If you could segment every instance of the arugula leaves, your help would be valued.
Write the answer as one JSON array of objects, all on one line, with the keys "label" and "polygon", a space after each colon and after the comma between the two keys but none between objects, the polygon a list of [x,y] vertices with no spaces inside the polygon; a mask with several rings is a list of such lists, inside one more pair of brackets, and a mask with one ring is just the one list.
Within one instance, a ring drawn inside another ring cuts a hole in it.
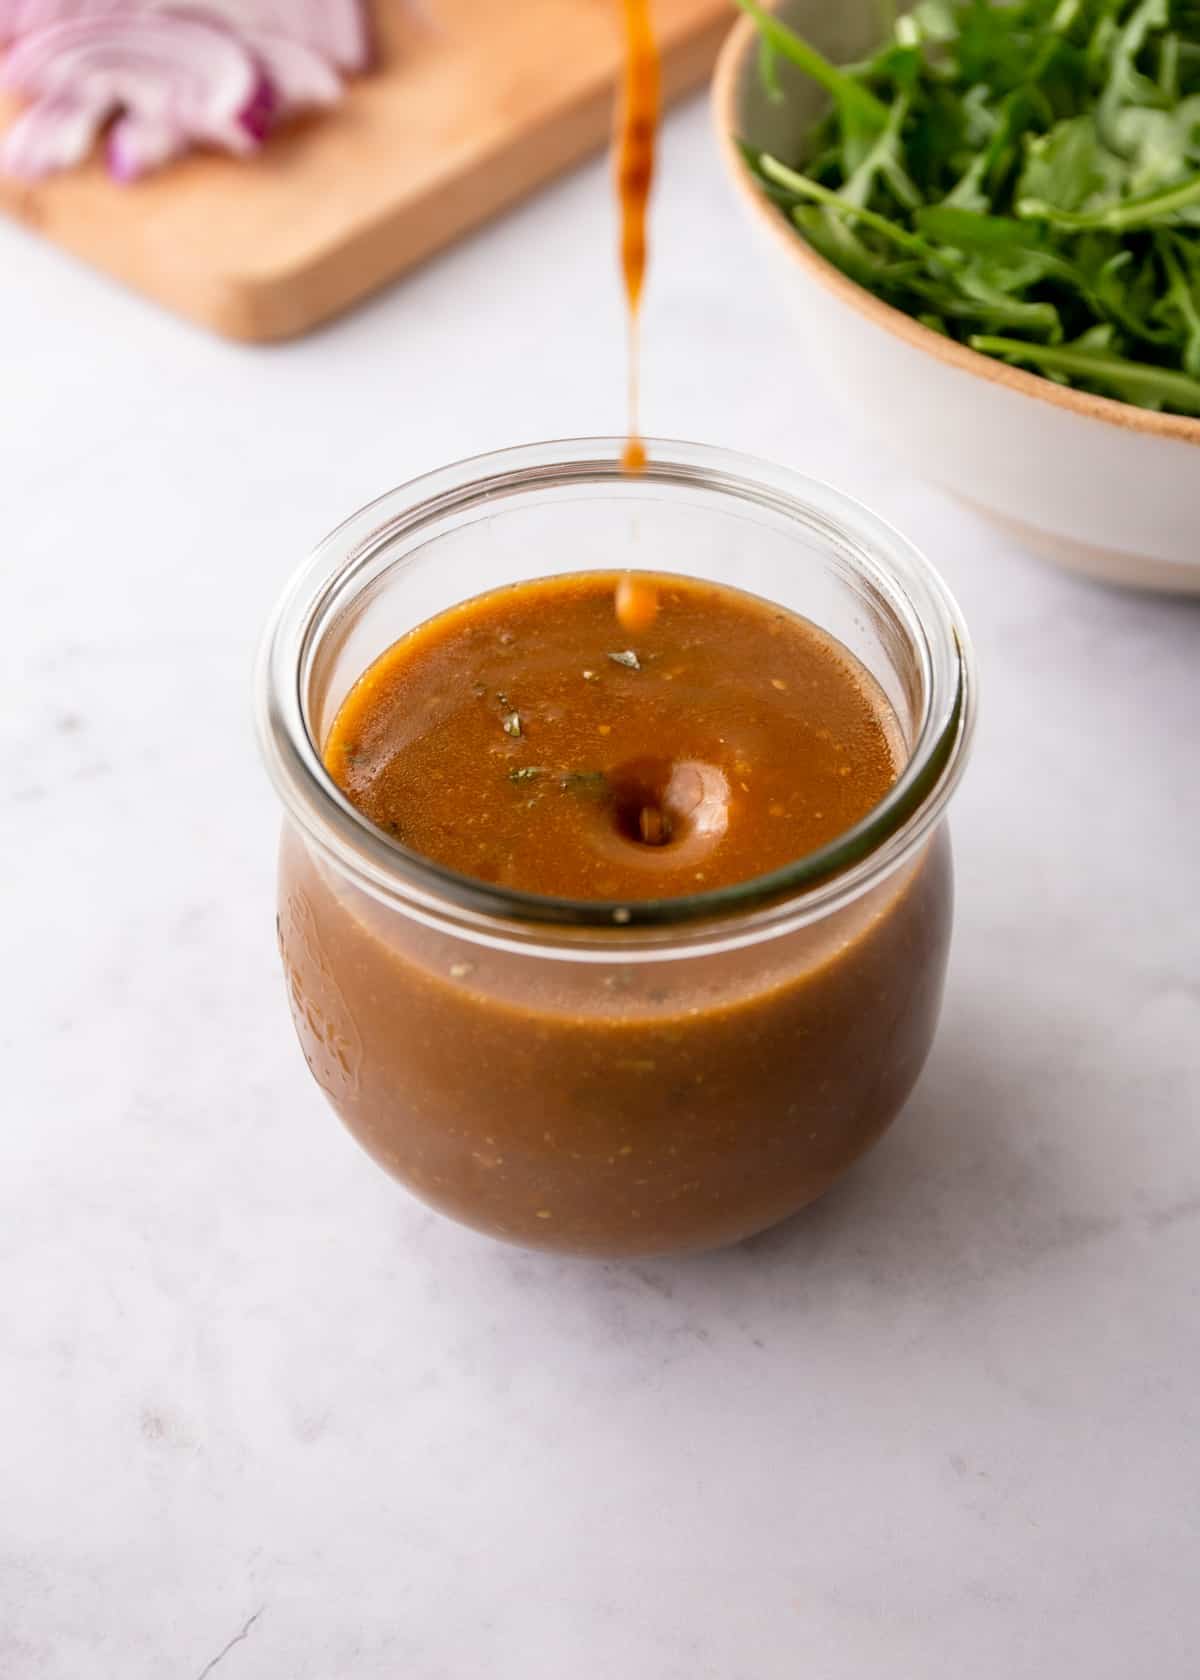
[{"label": "arugula leaves", "polygon": [[834,66],[755,0],[737,0],[761,31],[763,73],[773,98],[784,98],[777,67],[785,60],[820,83],[832,101],[800,160],[780,160],[743,145],[746,161],[766,193],[815,249],[871,292],[954,339],[1050,378],[1153,409],[1200,415],[1200,4],[1195,0],[922,0],[894,23],[875,56],[854,65]]}]

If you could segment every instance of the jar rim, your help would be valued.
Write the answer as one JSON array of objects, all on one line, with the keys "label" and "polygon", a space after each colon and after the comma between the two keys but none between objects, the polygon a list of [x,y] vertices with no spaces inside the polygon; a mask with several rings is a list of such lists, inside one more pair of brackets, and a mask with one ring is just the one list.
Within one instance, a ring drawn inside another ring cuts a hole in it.
[{"label": "jar rim", "polygon": [[858,823],[823,846],[767,874],[688,896],[625,902],[556,898],[500,887],[468,877],[404,847],[365,818],[331,779],[309,725],[305,693],[324,612],[332,599],[397,539],[477,504],[519,491],[581,483],[630,486],[621,466],[622,438],[583,438],[520,446],[470,457],[402,484],[367,504],[332,531],[289,579],[263,634],[255,680],[258,735],[267,770],[289,816],[313,842],[363,889],[417,919],[489,945],[607,961],[664,956],[664,943],[695,951],[741,945],[812,921],[849,902],[901,865],[933,830],[961,776],[976,719],[976,676],[969,637],[958,605],[935,569],[906,538],[856,500],[817,479],[739,452],[671,440],[647,439],[648,462],[635,483],[683,485],[758,503],[849,545],[856,565],[906,604],[924,679],[922,713],[906,766],[888,792]]}]

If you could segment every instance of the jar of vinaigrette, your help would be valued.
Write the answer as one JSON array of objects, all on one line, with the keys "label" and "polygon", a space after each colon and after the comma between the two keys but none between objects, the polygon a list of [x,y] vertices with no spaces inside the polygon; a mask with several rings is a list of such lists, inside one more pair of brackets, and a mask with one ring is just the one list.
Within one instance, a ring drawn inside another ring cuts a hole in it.
[{"label": "jar of vinaigrette", "polygon": [[289,1003],[308,1066],[343,1122],[379,1164],[426,1203],[480,1231],[522,1245],[597,1256],[649,1255],[728,1245],[788,1217],[827,1189],[885,1131],[915,1084],[936,1030],[951,930],[952,874],[945,811],[964,767],[975,717],[975,681],[967,634],[956,605],[931,567],[896,532],[842,494],[790,471],[707,447],[652,442],[644,473],[622,473],[619,440],[531,445],[458,464],[384,495],[330,535],[289,585],[266,634],[258,681],[259,724],[268,768],[284,807],[277,922]]}]

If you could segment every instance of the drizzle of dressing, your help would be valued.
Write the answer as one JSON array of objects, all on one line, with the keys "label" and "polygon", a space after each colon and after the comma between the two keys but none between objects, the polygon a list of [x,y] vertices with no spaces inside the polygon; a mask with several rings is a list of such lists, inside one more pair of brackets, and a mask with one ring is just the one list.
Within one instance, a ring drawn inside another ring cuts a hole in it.
[{"label": "drizzle of dressing", "polygon": [[632,635],[638,635],[650,628],[658,614],[659,603],[657,590],[646,578],[627,571],[618,582],[615,594],[615,605],[616,615],[621,627]]},{"label": "drizzle of dressing", "polygon": [[628,437],[622,459],[623,470],[632,474],[643,470],[647,460],[639,426],[639,315],[647,262],[646,217],[653,176],[660,87],[659,59],[650,16],[650,0],[622,0],[625,37],[624,75],[615,146],[617,188],[620,213],[620,255],[627,310],[628,336]]},{"label": "drizzle of dressing", "polygon": [[[622,471],[633,476],[646,468],[646,452],[639,425],[640,346],[640,309],[647,263],[647,207],[653,179],[659,100],[659,63],[650,14],[650,0],[622,0],[625,37],[624,75],[615,143],[616,180],[620,217],[620,257],[627,312],[628,401],[628,436],[622,456]],[[617,620],[625,630],[636,634],[648,628],[658,613],[657,591],[647,583],[627,572],[617,587],[615,604]]]}]

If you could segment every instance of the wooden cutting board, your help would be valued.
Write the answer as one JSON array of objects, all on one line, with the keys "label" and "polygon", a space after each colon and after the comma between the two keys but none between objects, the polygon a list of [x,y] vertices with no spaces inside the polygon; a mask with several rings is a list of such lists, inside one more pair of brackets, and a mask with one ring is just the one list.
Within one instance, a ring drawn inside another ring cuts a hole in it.
[{"label": "wooden cutting board", "polygon": [[[31,187],[0,177],[0,206],[65,249],[185,316],[237,340],[278,340],[302,333],[350,305],[597,148],[609,136],[621,48],[619,0],[421,0],[377,0],[379,69],[353,82],[341,107],[276,134],[253,162],[196,155],[130,187],[112,183],[98,162]],[[693,87],[707,74],[731,15],[731,0],[655,0],[666,98]]]}]

